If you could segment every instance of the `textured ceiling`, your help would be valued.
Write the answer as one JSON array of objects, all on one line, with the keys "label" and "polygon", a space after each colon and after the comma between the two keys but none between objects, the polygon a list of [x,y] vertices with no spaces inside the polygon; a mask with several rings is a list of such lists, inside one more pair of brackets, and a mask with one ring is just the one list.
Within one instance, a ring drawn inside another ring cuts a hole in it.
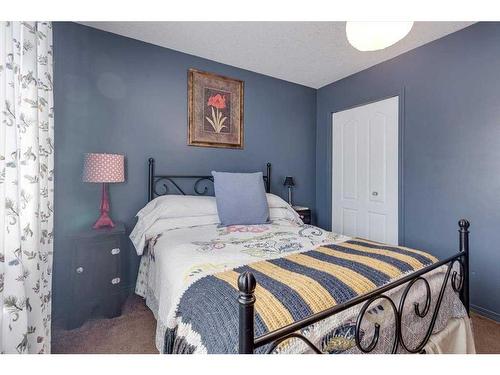
[{"label": "textured ceiling", "polygon": [[345,31],[345,22],[79,22],[85,25],[216,61],[314,88],[318,88],[362,70],[412,49],[468,26],[473,22],[416,22],[408,35],[402,40],[387,49],[371,52],[361,52],[353,48],[347,41]]}]

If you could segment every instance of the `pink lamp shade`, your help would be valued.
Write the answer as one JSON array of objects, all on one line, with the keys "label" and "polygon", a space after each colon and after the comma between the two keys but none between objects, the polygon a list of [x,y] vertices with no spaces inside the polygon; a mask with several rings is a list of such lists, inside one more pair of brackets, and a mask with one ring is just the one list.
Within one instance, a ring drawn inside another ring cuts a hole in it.
[{"label": "pink lamp shade", "polygon": [[83,182],[102,183],[102,196],[100,210],[100,216],[92,228],[99,229],[105,227],[114,227],[114,223],[109,216],[110,206],[107,188],[107,183],[115,183],[124,182],[125,178],[124,173],[124,155],[116,154],[109,154],[87,153],[84,156],[84,161]]},{"label": "pink lamp shade", "polygon": [[84,165],[83,182],[102,183],[115,183],[124,182],[124,155],[116,154],[108,154],[86,153],[84,157]]}]

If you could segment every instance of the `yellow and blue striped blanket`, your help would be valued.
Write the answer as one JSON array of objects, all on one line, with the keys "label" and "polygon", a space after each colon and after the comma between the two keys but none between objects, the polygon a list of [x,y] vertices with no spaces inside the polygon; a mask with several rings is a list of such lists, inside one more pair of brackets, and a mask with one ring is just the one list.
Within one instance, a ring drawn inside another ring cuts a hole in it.
[{"label": "yellow and blue striped blanket", "polygon": [[[356,297],[365,294],[406,274],[422,268],[437,261],[435,257],[425,252],[402,247],[395,247],[360,239],[353,239],[339,244],[322,246],[309,251],[287,255],[281,258],[260,261],[228,271],[218,273],[202,278],[191,285],[181,298],[177,310],[177,319],[191,328],[200,338],[208,353],[236,353],[238,345],[238,307],[237,300],[238,292],[237,281],[240,274],[246,271],[252,272],[257,280],[255,311],[255,335],[259,336]],[[191,353],[196,349],[176,333],[176,329],[167,329],[165,344],[165,353]]]}]

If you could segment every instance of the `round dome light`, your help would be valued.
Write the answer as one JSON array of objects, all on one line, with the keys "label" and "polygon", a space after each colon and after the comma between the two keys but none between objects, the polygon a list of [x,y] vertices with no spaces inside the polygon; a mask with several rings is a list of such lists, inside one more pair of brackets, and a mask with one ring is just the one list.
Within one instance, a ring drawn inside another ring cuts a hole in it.
[{"label": "round dome light", "polygon": [[405,37],[409,33],[412,28],[414,22],[346,22],[346,32],[348,41],[352,46],[361,51],[372,51],[384,49],[394,44]]}]

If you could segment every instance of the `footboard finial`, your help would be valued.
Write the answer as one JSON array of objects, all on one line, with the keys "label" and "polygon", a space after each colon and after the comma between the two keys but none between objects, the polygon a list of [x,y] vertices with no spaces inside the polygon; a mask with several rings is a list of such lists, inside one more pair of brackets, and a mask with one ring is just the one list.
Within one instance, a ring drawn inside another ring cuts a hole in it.
[{"label": "footboard finial", "polygon": [[254,351],[254,305],[256,300],[254,293],[256,286],[256,280],[252,273],[248,272],[243,272],[238,279],[238,287],[240,292],[238,297],[239,309],[239,354],[252,354]]},{"label": "footboard finial", "polygon": [[459,250],[464,254],[462,260],[464,276],[463,282],[464,282],[460,297],[468,313],[469,313],[470,309],[469,288],[469,232],[470,222],[466,219],[462,219],[458,221],[459,229]]}]

